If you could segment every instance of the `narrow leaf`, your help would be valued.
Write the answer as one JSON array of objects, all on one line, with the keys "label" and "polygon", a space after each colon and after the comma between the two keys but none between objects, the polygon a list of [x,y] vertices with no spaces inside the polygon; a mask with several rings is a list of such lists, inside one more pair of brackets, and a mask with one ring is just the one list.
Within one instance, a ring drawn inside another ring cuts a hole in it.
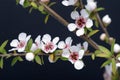
[{"label": "narrow leaf", "polygon": [[31,6],[36,9],[37,9],[37,4],[35,2],[31,2]]},{"label": "narrow leaf", "polygon": [[115,38],[112,42],[111,49],[111,53],[114,54],[114,50]]},{"label": "narrow leaf", "polygon": [[97,33],[98,32],[100,31],[98,30],[95,30],[91,31],[88,35],[88,37],[90,37]]},{"label": "narrow leaf", "polygon": [[91,56],[92,60],[95,60],[95,55],[94,52]]},{"label": "narrow leaf", "polygon": [[53,2],[48,5],[50,7],[56,4],[56,2]]},{"label": "narrow leaf", "polygon": [[30,39],[27,44],[26,49],[25,47],[25,51],[30,52],[31,47],[33,43],[33,41],[34,40]]},{"label": "narrow leaf", "polygon": [[103,46],[99,46],[100,51],[101,51],[105,54],[106,54],[111,57],[112,55],[110,51],[105,47]]},{"label": "narrow leaf", "polygon": [[39,56],[35,56],[35,59],[36,63],[40,64],[41,66],[42,64],[41,60]]},{"label": "narrow leaf", "polygon": [[99,8],[97,8],[96,11],[99,11],[97,12],[104,10],[106,8],[101,7]]},{"label": "narrow leaf", "polygon": [[18,56],[18,61],[23,61],[22,57]]},{"label": "narrow leaf", "polygon": [[0,47],[3,48],[5,48],[8,42],[8,40],[7,40],[5,41],[4,41]]},{"label": "narrow leaf", "polygon": [[11,63],[11,66],[14,66],[17,61],[18,61],[18,57],[17,57],[13,58],[13,59]]},{"label": "narrow leaf", "polygon": [[36,55],[40,53],[41,51],[42,50],[38,49],[34,51],[35,56]]},{"label": "narrow leaf", "polygon": [[101,68],[102,68],[111,63],[111,60],[108,60],[104,62],[101,66]]},{"label": "narrow leaf", "polygon": [[115,76],[116,73],[116,63],[114,57],[112,60],[112,71]]},{"label": "narrow leaf", "polygon": [[48,16],[47,14],[44,21],[46,25],[46,22],[47,24],[49,17],[49,13]]},{"label": "narrow leaf", "polygon": [[3,69],[3,56],[0,60],[0,68]]}]

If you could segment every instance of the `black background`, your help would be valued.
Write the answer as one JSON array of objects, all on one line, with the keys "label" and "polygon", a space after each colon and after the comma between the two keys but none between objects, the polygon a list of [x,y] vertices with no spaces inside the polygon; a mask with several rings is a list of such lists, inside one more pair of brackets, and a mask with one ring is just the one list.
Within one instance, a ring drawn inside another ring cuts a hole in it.
[{"label": "black background", "polygon": [[[45,57],[45,64],[42,66],[32,62],[28,62],[26,61],[17,63],[14,67],[11,67],[10,64],[11,59],[5,60],[4,67],[4,69],[0,70],[0,80],[26,80],[24,79],[31,80],[59,80],[69,80],[67,79],[74,80],[78,80],[76,79],[83,80],[103,80],[102,76],[104,71],[104,69],[100,69],[100,66],[101,64],[104,60],[98,58],[94,61],[91,60],[91,57],[84,57],[84,59],[83,59],[86,66],[81,70],[79,71],[75,70],[73,66],[70,62],[64,62],[59,60],[59,61],[53,64],[50,64],[47,59],[47,57]],[[63,41],[67,36],[71,36],[72,37],[74,41],[73,44],[75,44],[83,41],[77,37],[72,33],[68,31],[66,27],[65,27],[56,20],[51,17],[50,16],[49,20],[47,24],[44,24],[44,20],[43,20],[45,16],[41,15],[38,11],[34,10],[30,15],[28,9],[21,8],[23,7],[19,5],[16,5],[15,0],[0,0],[0,43],[4,42],[3,41],[8,39],[9,41],[9,43],[12,39],[17,38],[18,34],[21,32],[26,32],[27,34],[31,34],[33,39],[39,34],[42,35],[46,33],[48,33],[52,35],[52,37],[59,36]],[[110,35],[117,38],[117,42],[119,43],[120,39],[119,27],[120,11],[119,4],[120,6],[119,0],[98,0],[98,6],[105,7],[105,11],[101,12],[100,13],[101,17],[105,15],[105,14],[109,14],[112,19],[112,24],[109,26],[108,31],[110,31]],[[53,7],[52,8],[67,20],[70,21],[71,21],[70,17],[71,7],[65,7],[60,4],[61,0],[54,0],[52,1],[57,1],[57,5],[56,5]],[[99,37],[99,33],[97,36],[93,37],[93,39],[100,44],[103,44],[104,46],[104,43],[99,41],[98,39]],[[7,45],[7,49],[10,49],[9,44]]]}]

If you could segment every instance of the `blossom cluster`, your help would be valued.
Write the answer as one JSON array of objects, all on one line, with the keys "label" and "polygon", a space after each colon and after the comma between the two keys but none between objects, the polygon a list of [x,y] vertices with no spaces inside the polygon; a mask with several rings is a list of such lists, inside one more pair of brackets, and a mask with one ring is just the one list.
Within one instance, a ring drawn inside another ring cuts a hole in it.
[{"label": "blossom cluster", "polygon": [[[78,70],[82,69],[84,66],[84,64],[82,60],[83,57],[88,48],[88,43],[86,42],[84,42],[82,46],[80,43],[76,45],[72,45],[72,43],[73,39],[70,37],[68,37],[64,40],[66,41],[60,41],[59,37],[56,37],[52,39],[51,35],[47,34],[45,34],[41,37],[42,36],[38,35],[31,47],[30,50],[30,52],[25,51],[25,49],[27,45],[29,40],[30,40],[31,36],[32,35],[27,35],[27,34],[23,32],[18,35],[18,39],[13,39],[10,44],[11,47],[14,47],[8,51],[17,51],[21,53],[21,52],[25,52],[27,53],[25,57],[26,59],[26,60],[30,61],[34,60],[34,55],[35,57],[34,51],[38,49],[42,50],[45,54],[50,54],[56,51],[56,49],[62,50],[62,52],[61,56],[68,59],[68,61],[70,61],[73,65],[74,63],[74,67]],[[50,55],[48,58],[51,63],[53,63],[53,62],[50,57]]]}]

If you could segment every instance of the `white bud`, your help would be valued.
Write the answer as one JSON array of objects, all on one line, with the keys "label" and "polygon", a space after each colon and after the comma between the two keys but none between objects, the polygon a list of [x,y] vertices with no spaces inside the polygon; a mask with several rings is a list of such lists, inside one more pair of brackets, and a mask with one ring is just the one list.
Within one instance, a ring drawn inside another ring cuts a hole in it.
[{"label": "white bud", "polygon": [[106,37],[106,34],[104,33],[103,32],[100,36],[100,40],[104,41]]},{"label": "white bud", "polygon": [[114,52],[116,53],[120,52],[120,45],[116,43],[114,46]]},{"label": "white bud", "polygon": [[25,59],[28,61],[32,61],[34,58],[34,54],[32,53],[28,53],[25,55]]},{"label": "white bud", "polygon": [[26,0],[20,0],[19,3],[19,4],[23,6],[25,1]]},{"label": "white bud", "polygon": [[86,6],[85,4],[85,8],[89,11],[91,12],[96,9],[97,5],[97,3],[93,1],[88,1]]},{"label": "white bud", "polygon": [[111,22],[111,17],[110,19],[109,15],[105,15],[102,19],[102,21],[106,24],[110,24]]}]

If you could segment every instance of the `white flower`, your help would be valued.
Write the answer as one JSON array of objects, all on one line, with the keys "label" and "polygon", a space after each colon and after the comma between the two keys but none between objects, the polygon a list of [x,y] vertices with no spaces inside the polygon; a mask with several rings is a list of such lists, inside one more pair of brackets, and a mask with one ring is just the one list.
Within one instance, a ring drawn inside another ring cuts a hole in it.
[{"label": "white flower", "polygon": [[28,61],[32,61],[34,58],[35,57],[33,53],[28,53],[25,55],[25,59]]},{"label": "white flower", "polygon": [[78,36],[84,35],[85,31],[84,30],[85,26],[87,28],[91,28],[93,26],[93,22],[89,17],[89,16],[88,12],[84,9],[83,9],[80,11],[81,15],[78,15],[80,14],[76,11],[72,11],[71,16],[72,19],[75,20],[75,23],[71,23],[67,25],[69,26],[67,26],[69,31],[74,31],[77,27],[78,31],[77,29],[76,34]]},{"label": "white flower", "polygon": [[69,49],[71,47],[72,41],[73,41],[71,37],[67,37],[65,41],[64,43],[64,41],[60,41],[58,44],[58,48],[61,49]]},{"label": "white flower", "polygon": [[114,51],[115,53],[119,53],[120,51],[120,45],[116,43],[115,45],[114,43]]},{"label": "white flower", "polygon": [[28,35],[28,37],[26,33],[20,33],[18,37],[18,41],[17,39],[12,40],[10,44],[11,47],[16,47],[11,49],[12,50],[8,50],[11,51],[18,50],[18,52],[24,52],[26,46],[29,39],[30,39],[31,35]]},{"label": "white flower", "polygon": [[69,6],[73,5],[78,1],[76,0],[63,0],[62,3],[64,6]]},{"label": "white flower", "polygon": [[106,35],[107,34],[103,33],[100,35],[100,40],[104,41],[106,39]]},{"label": "white flower", "polygon": [[111,17],[110,19],[109,15],[105,15],[102,19],[102,21],[106,24],[110,24],[111,22]]},{"label": "white flower", "polygon": [[40,41],[41,36],[39,34],[35,40],[35,43],[32,44],[31,50],[34,51],[41,48],[41,39]]},{"label": "white flower", "polygon": [[26,0],[20,0],[19,3],[19,4],[23,6],[25,1]]},{"label": "white flower", "polygon": [[64,49],[62,54],[62,58],[63,57],[69,58],[67,59],[73,64],[74,64],[75,69],[79,70],[83,68],[84,66],[84,64],[82,60],[80,59],[82,59],[85,52],[82,48],[81,50],[80,47],[76,46],[71,46],[70,49]]},{"label": "white flower", "polygon": [[91,12],[97,8],[97,4],[98,3],[94,2],[94,0],[87,0],[87,5],[85,5],[85,8],[90,12]]},{"label": "white flower", "polygon": [[51,42],[51,36],[49,34],[45,34],[42,38],[41,46],[42,50],[46,53],[50,53],[54,52],[57,48],[57,45],[56,45],[59,40],[59,37],[55,37]]}]

